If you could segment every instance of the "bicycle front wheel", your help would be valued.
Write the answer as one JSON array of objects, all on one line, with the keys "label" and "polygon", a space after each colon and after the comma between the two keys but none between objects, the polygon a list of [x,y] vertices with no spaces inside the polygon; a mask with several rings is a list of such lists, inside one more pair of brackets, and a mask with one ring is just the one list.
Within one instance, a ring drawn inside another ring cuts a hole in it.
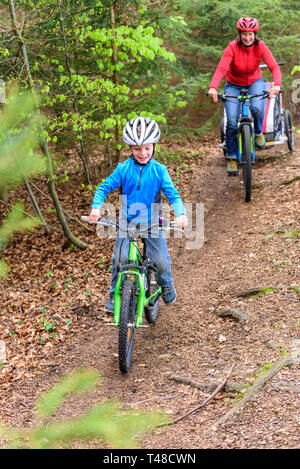
[{"label": "bicycle front wheel", "polygon": [[130,370],[132,356],[134,337],[135,331],[137,307],[135,291],[135,285],[134,280],[127,278],[122,289],[122,296],[119,327],[119,368],[122,373],[126,373]]},{"label": "bicycle front wheel", "polygon": [[[224,120],[225,120],[224,117],[221,119],[220,126],[220,142],[221,144],[225,144],[225,137]],[[226,150],[223,146],[222,152],[223,151],[224,156],[226,157]]]},{"label": "bicycle front wheel", "polygon": [[251,131],[250,126],[244,125],[242,129],[242,154],[243,176],[244,199],[247,203],[251,200],[252,186],[252,172],[251,149]]}]

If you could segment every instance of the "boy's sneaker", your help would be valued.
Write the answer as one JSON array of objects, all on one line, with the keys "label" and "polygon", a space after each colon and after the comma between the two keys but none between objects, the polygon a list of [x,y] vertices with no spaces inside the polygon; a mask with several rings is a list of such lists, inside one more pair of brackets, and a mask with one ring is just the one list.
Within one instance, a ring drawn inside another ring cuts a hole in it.
[{"label": "boy's sneaker", "polygon": [[263,148],[265,145],[265,138],[263,134],[262,133],[256,136],[255,137],[255,145],[259,148]]},{"label": "boy's sneaker", "polygon": [[114,314],[114,294],[110,294],[109,298],[104,307],[104,311],[108,314]]},{"label": "boy's sneaker", "polygon": [[239,170],[238,165],[236,160],[232,159],[231,158],[228,162],[227,166],[228,176],[234,176],[238,175]]},{"label": "boy's sneaker", "polygon": [[164,301],[165,304],[169,305],[175,302],[176,298],[176,292],[174,287],[172,283],[170,284],[169,284],[162,286],[162,297]]}]

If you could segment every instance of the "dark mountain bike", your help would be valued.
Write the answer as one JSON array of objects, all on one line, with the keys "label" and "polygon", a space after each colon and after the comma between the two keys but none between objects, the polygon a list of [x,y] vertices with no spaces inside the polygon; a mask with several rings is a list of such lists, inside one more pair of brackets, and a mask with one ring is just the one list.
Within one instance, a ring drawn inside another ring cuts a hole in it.
[{"label": "dark mountain bike", "polygon": [[[251,201],[252,171],[252,166],[255,162],[254,128],[250,109],[249,111],[248,101],[252,96],[248,95],[248,89],[241,89],[241,95],[237,97],[219,94],[218,97],[219,101],[224,102],[228,99],[239,99],[240,105],[238,123],[238,152],[239,164],[243,164],[244,197],[246,202]],[[294,136],[291,112],[283,107],[283,88],[281,88],[279,94],[265,101],[265,105],[263,125],[263,133],[266,141],[265,148],[269,148],[275,145],[282,144],[287,144],[289,151],[294,151]],[[220,138],[221,142],[219,146],[222,150],[226,158],[226,131],[227,119],[225,107],[224,108],[224,115],[221,120],[220,125]],[[260,96],[264,99],[269,97],[268,91],[274,86],[274,82],[265,82],[265,93],[256,96]],[[263,69],[267,68],[267,64],[261,64],[259,68]],[[278,65],[284,65],[284,62],[278,62]]]},{"label": "dark mountain bike", "polygon": [[[218,94],[218,101],[225,102],[229,100],[236,99],[239,101],[239,113],[237,123],[238,156],[238,164],[242,165],[243,171],[244,200],[248,203],[251,199],[252,185],[252,166],[255,162],[255,143],[254,120],[249,111],[249,107],[248,103],[251,98],[260,97],[263,99],[269,97],[269,93],[265,92],[261,94],[251,95],[248,94],[248,89],[242,88],[239,96],[233,96],[225,94]],[[221,121],[221,137],[223,140],[221,146],[226,157],[225,134],[226,127],[224,122]]]}]

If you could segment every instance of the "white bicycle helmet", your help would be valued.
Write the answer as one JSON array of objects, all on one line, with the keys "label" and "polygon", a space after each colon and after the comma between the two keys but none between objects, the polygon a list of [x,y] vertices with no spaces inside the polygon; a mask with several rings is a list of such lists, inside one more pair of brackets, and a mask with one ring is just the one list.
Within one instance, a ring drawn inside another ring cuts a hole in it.
[{"label": "white bicycle helmet", "polygon": [[133,145],[140,145],[153,143],[153,144],[157,143],[160,138],[160,130],[156,121],[152,120],[148,117],[146,118],[142,117],[138,117],[130,120],[125,126],[123,130],[123,139],[126,144],[130,146]]}]

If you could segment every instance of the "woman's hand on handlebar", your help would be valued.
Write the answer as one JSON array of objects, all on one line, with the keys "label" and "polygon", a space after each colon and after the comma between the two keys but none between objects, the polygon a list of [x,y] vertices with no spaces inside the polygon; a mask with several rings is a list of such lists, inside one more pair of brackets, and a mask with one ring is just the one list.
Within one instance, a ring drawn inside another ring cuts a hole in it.
[{"label": "woman's hand on handlebar", "polygon": [[100,216],[100,209],[95,208],[93,209],[92,209],[88,218],[88,222],[90,223],[93,222],[97,222],[99,220]]},{"label": "woman's hand on handlebar", "polygon": [[208,92],[208,96],[210,96],[216,104],[218,102],[218,98],[217,91],[215,88],[210,88]]},{"label": "woman's hand on handlebar", "polygon": [[270,99],[274,96],[272,95],[278,95],[278,94],[280,91],[281,87],[278,85],[276,85],[272,87],[269,92],[269,97]]}]

